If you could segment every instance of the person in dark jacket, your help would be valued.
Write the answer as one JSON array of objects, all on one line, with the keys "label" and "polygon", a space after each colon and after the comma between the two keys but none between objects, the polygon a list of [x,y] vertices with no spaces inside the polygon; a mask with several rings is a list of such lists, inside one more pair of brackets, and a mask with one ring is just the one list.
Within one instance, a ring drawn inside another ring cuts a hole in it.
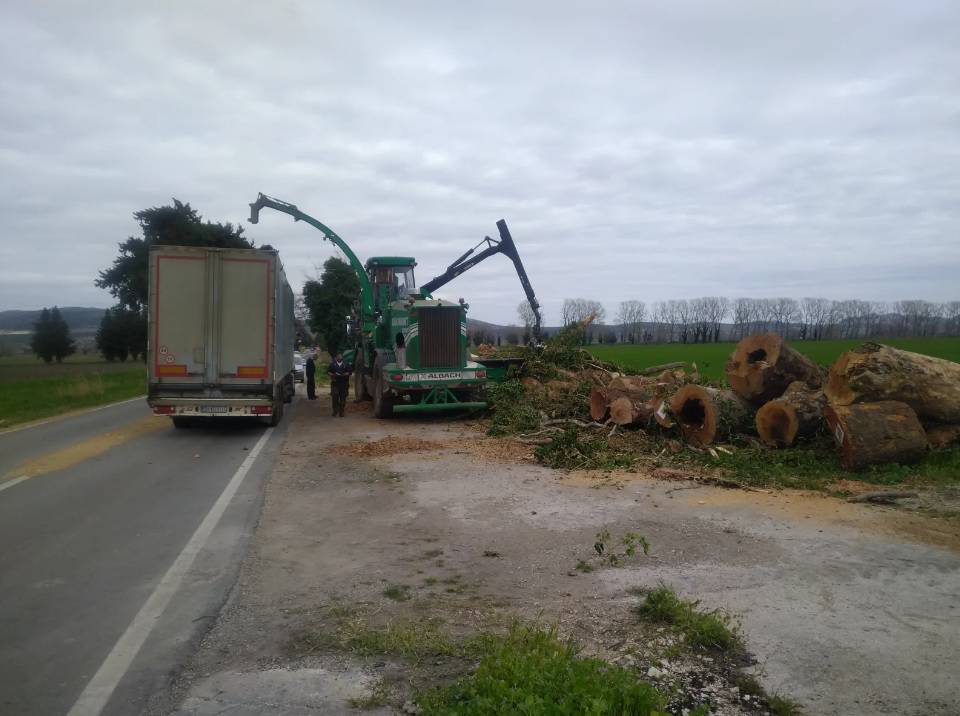
[{"label": "person in dark jacket", "polygon": [[316,388],[315,379],[316,367],[314,354],[309,354],[305,362],[306,387],[309,400],[316,400]]},{"label": "person in dark jacket", "polygon": [[349,379],[353,372],[352,366],[343,359],[342,353],[338,352],[328,368],[328,372],[331,380],[331,389],[333,416],[337,416],[344,417],[345,404],[349,388]]}]

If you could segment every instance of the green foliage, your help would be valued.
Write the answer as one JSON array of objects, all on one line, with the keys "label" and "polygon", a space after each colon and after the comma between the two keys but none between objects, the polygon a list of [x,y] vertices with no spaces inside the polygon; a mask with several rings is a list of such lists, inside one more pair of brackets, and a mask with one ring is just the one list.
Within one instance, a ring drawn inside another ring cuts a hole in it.
[{"label": "green foliage", "polygon": [[581,431],[576,427],[570,426],[561,433],[556,434],[549,443],[536,447],[535,454],[537,460],[548,467],[563,469],[605,469],[628,468],[633,464],[634,460],[632,456],[612,448],[602,434],[591,434]]},{"label": "green foliage", "polygon": [[96,335],[96,344],[98,349],[107,361],[126,361],[128,357],[145,357],[146,349],[146,334],[147,330],[145,314],[119,307],[106,310]]},{"label": "green foliage", "polygon": [[628,670],[595,658],[580,658],[574,645],[559,638],[555,628],[545,629],[535,626],[514,626],[506,636],[489,640],[476,671],[452,685],[432,689],[418,695],[417,700],[425,716],[439,714],[464,716],[514,713],[532,716],[543,714],[652,716],[663,713],[665,699],[652,685],[640,681]]},{"label": "green foliage", "polygon": [[699,602],[683,600],[669,587],[662,585],[647,593],[644,601],[638,608],[638,614],[646,621],[672,626],[682,634],[685,641],[690,647],[714,651],[728,651],[740,647],[740,638],[730,617],[717,610],[706,612],[699,611]]},{"label": "green foliage", "polygon": [[507,435],[536,429],[541,423],[538,400],[528,392],[518,378],[488,386],[486,394],[489,406],[493,412],[489,434],[494,435]]},{"label": "green foliage", "polygon": [[159,245],[202,246],[222,248],[255,248],[254,244],[242,236],[243,227],[205,221],[190,205],[173,198],[173,206],[154,207],[134,213],[134,217],[140,225],[142,236],[129,238],[119,244],[120,253],[111,267],[100,272],[95,284],[101,288],[107,289],[118,301],[119,306],[138,313],[142,312],[147,302],[148,278],[148,259],[150,246]]},{"label": "green foliage", "polygon": [[718,451],[716,459],[705,455],[691,457],[703,464],[721,469],[729,477],[746,485],[761,487],[770,486],[803,489],[824,489],[838,479],[852,479],[882,485],[915,484],[944,485],[960,483],[960,445],[928,453],[920,463],[908,465],[892,464],[876,465],[855,473],[848,472],[841,467],[833,441],[827,436],[819,436],[813,440],[800,443],[788,449],[775,450],[751,444],[734,447],[731,454]]},{"label": "green foliage", "polygon": [[58,307],[55,306],[51,309],[44,308],[38,321],[34,323],[34,330],[31,339],[31,350],[47,364],[56,359],[56,363],[62,363],[64,358],[74,353],[76,349],[67,324],[61,315]]},{"label": "green foliage", "polygon": [[332,356],[347,346],[346,322],[345,317],[350,315],[360,291],[360,284],[355,272],[349,264],[337,257],[330,257],[324,262],[320,280],[307,280],[303,289],[303,297],[310,316],[310,327],[317,337],[320,345]]}]

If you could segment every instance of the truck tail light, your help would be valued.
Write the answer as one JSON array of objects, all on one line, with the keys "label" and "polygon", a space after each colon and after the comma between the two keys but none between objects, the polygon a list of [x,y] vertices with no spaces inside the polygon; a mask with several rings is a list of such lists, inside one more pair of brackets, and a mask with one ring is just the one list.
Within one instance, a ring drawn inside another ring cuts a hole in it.
[{"label": "truck tail light", "polygon": [[475,377],[478,379],[485,379],[486,377],[486,371],[484,370],[477,370],[475,373]]},{"label": "truck tail light", "polygon": [[154,413],[158,415],[167,415],[175,413],[175,408],[172,406],[155,406],[153,409]]},{"label": "truck tail light", "polygon": [[257,415],[268,415],[272,414],[272,406],[253,406],[251,412],[252,414]]},{"label": "truck tail light", "polygon": [[401,373],[397,373],[390,376],[390,380],[398,382],[402,382],[404,377],[405,376]]}]

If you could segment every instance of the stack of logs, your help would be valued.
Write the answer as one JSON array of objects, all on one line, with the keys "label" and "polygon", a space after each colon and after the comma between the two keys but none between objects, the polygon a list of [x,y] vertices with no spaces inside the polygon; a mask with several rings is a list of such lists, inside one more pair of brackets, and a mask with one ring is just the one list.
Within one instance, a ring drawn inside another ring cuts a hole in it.
[{"label": "stack of logs", "polygon": [[929,447],[942,447],[960,439],[960,364],[869,342],[840,356],[828,373],[773,333],[748,336],[738,343],[725,368],[729,391],[697,384],[696,377],[674,369],[678,365],[658,366],[656,376],[616,377],[605,386],[593,389],[589,400],[592,419],[626,425],[678,427],[686,441],[700,448],[754,429],[766,445],[786,449],[800,439],[817,433],[826,423],[837,444],[843,466],[854,470],[882,462],[906,463],[920,459]]}]

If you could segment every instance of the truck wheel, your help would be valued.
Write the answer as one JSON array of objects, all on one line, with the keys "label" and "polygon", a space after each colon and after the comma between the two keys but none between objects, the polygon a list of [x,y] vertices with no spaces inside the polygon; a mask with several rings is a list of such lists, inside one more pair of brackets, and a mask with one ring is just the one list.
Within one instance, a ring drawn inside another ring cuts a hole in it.
[{"label": "truck wheel", "polygon": [[270,426],[275,427],[279,424],[283,416],[285,402],[282,393],[274,400],[273,407],[273,411],[269,421]]},{"label": "truck wheel", "polygon": [[295,393],[295,380],[293,374],[291,373],[284,382],[284,403],[291,403]]},{"label": "truck wheel", "polygon": [[185,416],[172,416],[171,418],[173,426],[178,429],[182,429],[191,427],[193,423],[189,417]]},{"label": "truck wheel", "polygon": [[382,376],[382,371],[377,371],[375,382],[373,400],[373,408],[375,417],[380,418],[388,418],[393,416],[393,405],[392,398],[385,393],[387,389]]}]

